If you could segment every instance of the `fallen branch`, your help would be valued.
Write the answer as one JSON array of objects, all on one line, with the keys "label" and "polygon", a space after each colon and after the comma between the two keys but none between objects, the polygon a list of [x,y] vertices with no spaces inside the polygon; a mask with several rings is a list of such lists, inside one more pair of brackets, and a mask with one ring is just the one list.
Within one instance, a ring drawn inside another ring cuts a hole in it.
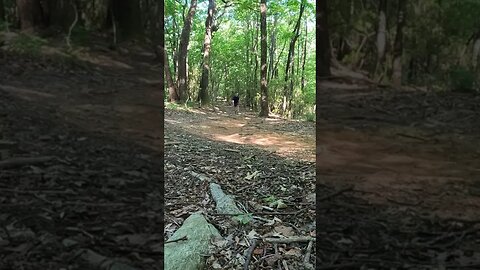
[{"label": "fallen branch", "polygon": [[4,169],[7,168],[11,168],[24,166],[29,165],[39,164],[47,162],[55,158],[56,157],[50,156],[47,156],[43,157],[25,157],[13,158],[1,161],[0,162],[0,168]]},{"label": "fallen branch", "polygon": [[264,238],[263,240],[266,242],[275,243],[279,243],[288,244],[298,242],[306,242],[315,241],[317,240],[313,237],[305,236],[300,236],[296,237],[280,238]]},{"label": "fallen branch", "polygon": [[253,252],[257,244],[257,240],[255,239],[256,238],[252,239],[252,242],[247,252],[246,258],[243,269],[246,270],[248,270],[252,255]]},{"label": "fallen branch", "polygon": [[310,263],[310,259],[313,243],[313,241],[310,241],[307,247],[307,251],[306,254],[304,258],[304,265],[306,269],[313,269],[313,265]]},{"label": "fallen branch", "polygon": [[180,238],[166,241],[165,244],[167,243],[171,243],[181,241],[188,240],[188,238],[185,234],[185,236],[181,237]]}]

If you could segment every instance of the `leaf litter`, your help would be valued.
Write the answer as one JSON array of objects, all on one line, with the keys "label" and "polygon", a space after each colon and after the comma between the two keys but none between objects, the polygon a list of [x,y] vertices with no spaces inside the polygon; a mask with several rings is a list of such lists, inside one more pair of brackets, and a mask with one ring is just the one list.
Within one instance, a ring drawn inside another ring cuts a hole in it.
[{"label": "leaf litter", "polygon": [[[291,269],[302,269],[308,242],[294,242],[286,244],[275,244],[283,248],[275,254],[274,244],[262,240],[275,232],[275,228],[288,236],[308,236],[314,230],[315,210],[315,203],[307,201],[306,197],[315,191],[315,168],[314,163],[276,155],[267,150],[253,146],[217,141],[191,131],[188,127],[181,124],[186,118],[205,117],[188,111],[166,110],[165,133],[168,141],[176,142],[165,146],[165,195],[166,199],[165,222],[170,226],[164,231],[166,238],[181,225],[182,221],[178,219],[178,211],[185,213],[183,220],[192,212],[203,210],[212,224],[218,229],[225,239],[212,243],[213,251],[207,258],[207,269],[243,269],[248,262],[249,269],[273,269],[269,262],[271,256],[277,256],[278,261],[286,261]],[[221,186],[225,192],[233,196],[239,209],[251,214],[252,220],[243,215],[244,222],[233,224],[230,216],[217,214],[214,202],[211,198],[208,182],[199,179],[210,179]],[[274,197],[277,204],[271,209],[265,199]],[[313,255],[309,262],[313,265],[315,259]],[[314,247],[312,253],[316,254]]]}]

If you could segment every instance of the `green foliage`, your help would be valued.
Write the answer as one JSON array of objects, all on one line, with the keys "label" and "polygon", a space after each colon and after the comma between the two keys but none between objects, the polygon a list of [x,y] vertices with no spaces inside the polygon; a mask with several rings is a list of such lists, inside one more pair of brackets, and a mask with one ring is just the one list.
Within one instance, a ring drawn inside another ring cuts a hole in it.
[{"label": "green foliage", "polygon": [[180,106],[177,104],[173,102],[166,102],[165,105],[166,109],[175,110],[179,109]]},{"label": "green foliage", "polygon": [[253,215],[250,213],[246,214],[244,214],[237,216],[236,215],[233,219],[239,222],[240,224],[245,225],[249,223],[253,220]]},{"label": "green foliage", "polygon": [[304,115],[306,121],[311,122],[315,122],[316,118],[316,117],[315,113],[308,112],[310,113],[306,113],[305,116]]},{"label": "green foliage", "polygon": [[11,24],[5,21],[0,21],[0,31],[8,31],[10,25]]},{"label": "green foliage", "polygon": [[21,33],[13,39],[10,45],[10,50],[17,53],[29,55],[34,56],[39,56],[41,52],[41,48],[42,46],[47,44],[46,40],[33,35],[29,35],[27,34]]},{"label": "green foliage", "polygon": [[471,92],[475,90],[475,76],[473,72],[463,67],[457,66],[456,66],[451,69],[449,73],[450,87],[452,91],[461,92]]},{"label": "green foliage", "polygon": [[275,196],[271,195],[271,196],[264,198],[264,202],[268,203],[272,203],[278,200],[277,199]]},{"label": "green foliage", "polygon": [[[218,97],[225,97],[229,100],[234,92],[238,92],[241,97],[241,104],[249,104],[247,98],[258,108],[260,87],[260,29],[259,2],[253,2],[249,0],[239,0],[225,10],[223,2],[217,2],[217,15],[224,14],[217,22],[218,31],[214,32],[210,52],[210,71],[209,92],[213,101]],[[267,2],[267,48],[271,45],[271,35],[275,29],[276,44],[274,61],[277,65],[278,75],[268,81],[269,100],[277,109],[281,103],[284,85],[285,67],[294,25],[299,13],[300,1],[296,0],[280,0]],[[303,106],[312,107],[315,102],[315,10],[314,0],[301,0],[307,2],[306,7],[302,20],[302,25],[297,45],[301,45],[299,51],[297,46],[295,52],[294,97],[292,107],[298,108],[298,118],[302,118],[301,114],[308,111],[301,108]],[[189,71],[188,75],[189,97],[197,98],[201,75],[202,53],[205,32],[205,21],[208,1],[203,1],[198,4],[192,27],[188,55]],[[183,25],[182,13],[190,6],[182,6],[183,1],[165,0],[165,42],[171,69],[173,71],[174,46],[178,46],[178,42]],[[307,56],[305,72],[306,81],[311,82],[304,88],[304,93],[300,93],[301,69],[297,61],[303,53],[303,43],[307,38]],[[308,21],[308,36],[305,36],[304,21]],[[274,28],[274,17],[278,21]],[[270,50],[266,59],[270,60]]]}]

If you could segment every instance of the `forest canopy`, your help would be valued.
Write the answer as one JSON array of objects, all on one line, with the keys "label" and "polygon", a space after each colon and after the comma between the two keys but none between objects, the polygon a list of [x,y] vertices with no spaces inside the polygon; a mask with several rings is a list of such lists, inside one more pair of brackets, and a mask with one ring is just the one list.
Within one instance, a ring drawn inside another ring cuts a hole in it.
[{"label": "forest canopy", "polygon": [[479,76],[478,67],[478,57],[480,49],[480,1],[470,0],[447,1],[435,0],[410,1],[406,0],[390,1],[382,0],[378,1],[368,0],[357,1],[329,0],[327,9],[330,51],[332,56],[332,67],[338,63],[345,66],[354,71],[363,72],[376,81],[385,84],[394,83],[394,65],[395,51],[402,57],[398,68],[401,84],[423,86],[435,90],[471,91],[477,89]]},{"label": "forest canopy", "polygon": [[[260,2],[242,0],[236,1],[187,1],[165,0],[165,43],[168,73],[171,78],[166,95],[170,101],[209,103],[229,101],[234,93],[239,93],[243,104],[253,110],[258,110],[261,102],[261,29],[261,21]],[[303,117],[308,115],[313,120],[315,104],[315,9],[313,0],[266,1],[266,78],[268,90],[268,108],[270,112],[292,117]],[[182,33],[185,33],[185,22],[187,21],[194,5],[194,14],[191,19],[191,29],[189,33],[188,50],[182,50]],[[182,71],[182,57],[186,52],[186,87],[179,90],[179,75]],[[202,76],[205,80],[204,69],[208,69],[208,83],[203,82],[207,87],[202,91]],[[214,7],[211,22],[209,12]],[[209,34],[207,28],[211,31],[210,38],[206,38]],[[205,52],[208,45],[208,60]]]}]

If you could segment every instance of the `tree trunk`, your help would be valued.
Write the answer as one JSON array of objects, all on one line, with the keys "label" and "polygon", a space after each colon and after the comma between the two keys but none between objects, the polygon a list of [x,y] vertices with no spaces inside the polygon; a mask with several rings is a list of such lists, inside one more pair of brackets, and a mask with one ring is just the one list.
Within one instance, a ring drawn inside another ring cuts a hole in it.
[{"label": "tree trunk", "polygon": [[[301,21],[305,6],[305,1],[303,0],[301,2],[299,16],[296,23],[294,27],[293,34],[294,34],[290,42],[289,51],[287,59],[285,74],[284,85],[283,102],[282,111],[284,115],[288,111],[290,111],[291,101],[293,94],[293,81],[294,71],[293,69],[295,53],[295,48],[296,42],[299,36],[299,32]],[[291,80],[289,84],[289,76]]]},{"label": "tree trunk", "polygon": [[301,92],[303,93],[305,85],[306,85],[305,78],[305,69],[307,50],[308,32],[307,22],[305,22],[305,38],[303,46],[303,58],[302,65],[301,70],[302,68],[301,77]]},{"label": "tree trunk", "polygon": [[251,59],[253,65],[254,63],[254,67],[252,75],[252,82],[253,86],[249,88],[249,96],[248,101],[247,101],[250,106],[251,107],[255,109],[257,108],[257,102],[255,102],[255,97],[256,91],[258,87],[258,76],[257,78],[258,70],[258,43],[259,35],[258,18],[259,17],[255,16],[255,26],[254,28],[256,29],[253,37],[252,38],[252,52],[253,56]]},{"label": "tree trunk", "polygon": [[378,17],[377,40],[377,59],[375,71],[375,74],[378,74],[379,71],[384,70],[385,51],[386,45],[386,0],[380,0],[380,3]]},{"label": "tree trunk", "polygon": [[273,28],[271,32],[270,39],[270,50],[269,54],[270,58],[269,60],[268,77],[269,82],[273,77],[274,66],[276,47],[276,40],[277,22],[277,18],[278,17],[274,16]]},{"label": "tree trunk", "polygon": [[261,110],[259,116],[262,117],[268,117],[269,112],[268,99],[267,75],[267,37],[266,20],[267,14],[266,16],[267,9],[266,0],[260,0],[260,6],[261,26],[260,24],[261,32],[261,80],[260,84],[261,96],[261,102],[260,100]]},{"label": "tree trunk", "polygon": [[147,8],[149,9],[145,12],[148,14],[149,28],[149,35],[151,38],[152,44],[151,44],[157,60],[164,59],[166,53],[160,47],[160,43],[165,43],[164,39],[160,35],[161,30],[163,30],[159,19],[163,17],[160,4],[156,3],[151,3],[153,4]]},{"label": "tree trunk", "polygon": [[143,29],[141,17],[141,13],[140,4],[138,0],[114,0],[113,7],[116,19],[118,23],[119,31],[121,39],[125,40],[126,39],[134,38],[143,34]]},{"label": "tree trunk", "polygon": [[205,34],[203,49],[204,49],[203,56],[202,71],[202,75],[200,83],[200,90],[198,100],[202,104],[208,104],[209,102],[208,88],[210,67],[210,53],[212,38],[212,27],[213,19],[215,11],[215,0],[209,0],[208,13],[205,24],[206,29]]},{"label": "tree trunk", "polygon": [[330,43],[328,30],[327,9],[327,0],[320,0],[317,8],[319,11],[319,16],[317,22],[317,34],[318,32],[317,47],[319,52],[318,61],[318,72],[317,76],[322,77],[327,77],[331,75],[330,68]]},{"label": "tree trunk", "polygon": [[178,61],[177,72],[178,70],[177,79],[177,89],[178,89],[177,93],[180,101],[186,101],[187,85],[187,61],[188,47],[193,18],[195,14],[197,5],[197,0],[191,0],[191,4],[187,15],[184,22],[184,26],[181,33],[178,55]]},{"label": "tree trunk", "polygon": [[5,20],[5,11],[4,0],[0,0],[0,22],[4,22]]},{"label": "tree trunk", "polygon": [[40,2],[39,0],[16,0],[17,5],[18,15],[19,16],[21,29],[23,31],[33,31],[37,27],[44,26],[43,22],[43,15]]},{"label": "tree trunk", "polygon": [[399,0],[399,4],[397,18],[397,26],[395,39],[394,44],[393,59],[392,72],[393,70],[392,77],[392,82],[395,87],[400,87],[402,83],[402,64],[403,42],[403,28],[405,24],[406,10],[406,4],[407,0]]},{"label": "tree trunk", "polygon": [[168,55],[166,51],[162,46],[161,48],[163,56],[163,62],[164,60],[163,66],[165,74],[165,80],[166,80],[169,93],[168,101],[171,102],[178,102],[180,99],[178,95],[177,90],[172,78],[169,66]]}]

